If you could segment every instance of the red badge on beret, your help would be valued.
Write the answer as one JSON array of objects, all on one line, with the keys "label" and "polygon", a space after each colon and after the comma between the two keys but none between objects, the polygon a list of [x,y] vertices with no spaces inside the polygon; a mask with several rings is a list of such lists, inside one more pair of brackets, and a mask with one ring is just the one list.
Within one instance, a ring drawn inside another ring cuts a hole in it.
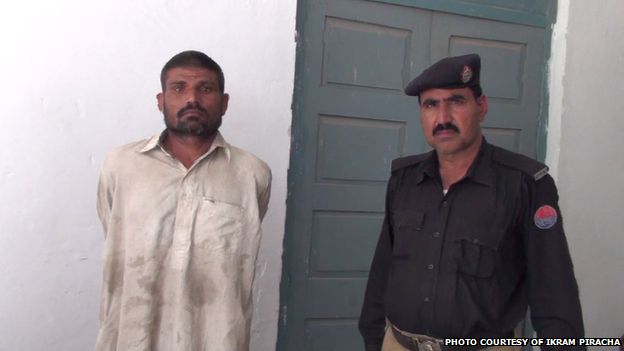
[{"label": "red badge on beret", "polygon": [[541,229],[549,229],[553,227],[556,223],[558,218],[557,212],[552,206],[548,205],[543,205],[537,209],[534,216],[534,222],[537,227]]},{"label": "red badge on beret", "polygon": [[470,81],[472,77],[473,73],[471,68],[467,65],[466,64],[463,68],[461,78],[462,83],[466,83]]}]

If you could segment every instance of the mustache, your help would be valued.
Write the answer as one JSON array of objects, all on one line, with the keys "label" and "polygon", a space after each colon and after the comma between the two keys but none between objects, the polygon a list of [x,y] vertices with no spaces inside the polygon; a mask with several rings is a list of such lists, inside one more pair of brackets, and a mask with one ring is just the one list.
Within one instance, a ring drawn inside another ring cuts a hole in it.
[{"label": "mustache", "polygon": [[460,132],[458,127],[451,123],[452,122],[446,122],[448,123],[440,124],[436,125],[432,132],[433,135],[437,134],[438,132],[446,130],[450,130],[454,131],[458,133]]},{"label": "mustache", "polygon": [[185,107],[179,110],[177,114],[178,118],[179,117],[183,116],[181,115],[189,111],[193,111],[193,110],[201,112],[204,114],[208,113],[207,112],[204,108],[198,105],[190,105],[190,104]]}]

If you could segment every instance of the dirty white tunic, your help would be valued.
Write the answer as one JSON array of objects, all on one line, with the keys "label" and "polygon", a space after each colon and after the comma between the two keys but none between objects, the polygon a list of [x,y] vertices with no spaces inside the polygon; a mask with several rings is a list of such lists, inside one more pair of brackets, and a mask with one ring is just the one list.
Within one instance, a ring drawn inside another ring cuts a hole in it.
[{"label": "dirty white tunic", "polygon": [[271,176],[269,167],[258,158],[225,142],[219,133],[208,152],[188,169],[162,149],[159,136],[120,147],[113,151],[104,162],[99,184],[97,210],[105,231],[103,287],[101,293],[100,328],[96,345],[96,351],[127,350],[158,351],[247,351],[252,310],[251,290],[261,231],[260,225],[269,201]]}]

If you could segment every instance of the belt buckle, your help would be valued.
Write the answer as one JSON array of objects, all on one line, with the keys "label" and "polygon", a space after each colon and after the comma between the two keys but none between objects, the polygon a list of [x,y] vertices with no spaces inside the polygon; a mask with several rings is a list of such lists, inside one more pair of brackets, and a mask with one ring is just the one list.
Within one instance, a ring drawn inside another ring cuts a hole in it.
[{"label": "belt buckle", "polygon": [[421,343],[420,341],[418,347],[419,351],[439,351],[440,349],[438,343],[433,341],[422,341]]}]

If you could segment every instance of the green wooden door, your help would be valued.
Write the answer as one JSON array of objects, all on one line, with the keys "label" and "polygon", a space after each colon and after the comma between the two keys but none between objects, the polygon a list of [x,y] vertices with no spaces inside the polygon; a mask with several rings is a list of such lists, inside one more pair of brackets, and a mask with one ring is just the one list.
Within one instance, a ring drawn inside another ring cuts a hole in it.
[{"label": "green wooden door", "polygon": [[[433,62],[445,56],[476,52],[482,55],[482,83],[490,101],[490,111],[484,124],[484,133],[491,142],[536,157],[543,96],[547,13],[551,4],[541,1],[529,6],[519,1],[427,1],[301,0],[298,9],[298,49],[289,189],[278,343],[278,350],[291,351],[363,350],[363,344],[356,328],[370,263],[382,221],[385,188],[392,159],[400,156],[423,152],[428,148],[420,130],[417,99],[404,96],[402,89],[411,79]],[[525,14],[534,12],[542,13],[532,17]]]}]

